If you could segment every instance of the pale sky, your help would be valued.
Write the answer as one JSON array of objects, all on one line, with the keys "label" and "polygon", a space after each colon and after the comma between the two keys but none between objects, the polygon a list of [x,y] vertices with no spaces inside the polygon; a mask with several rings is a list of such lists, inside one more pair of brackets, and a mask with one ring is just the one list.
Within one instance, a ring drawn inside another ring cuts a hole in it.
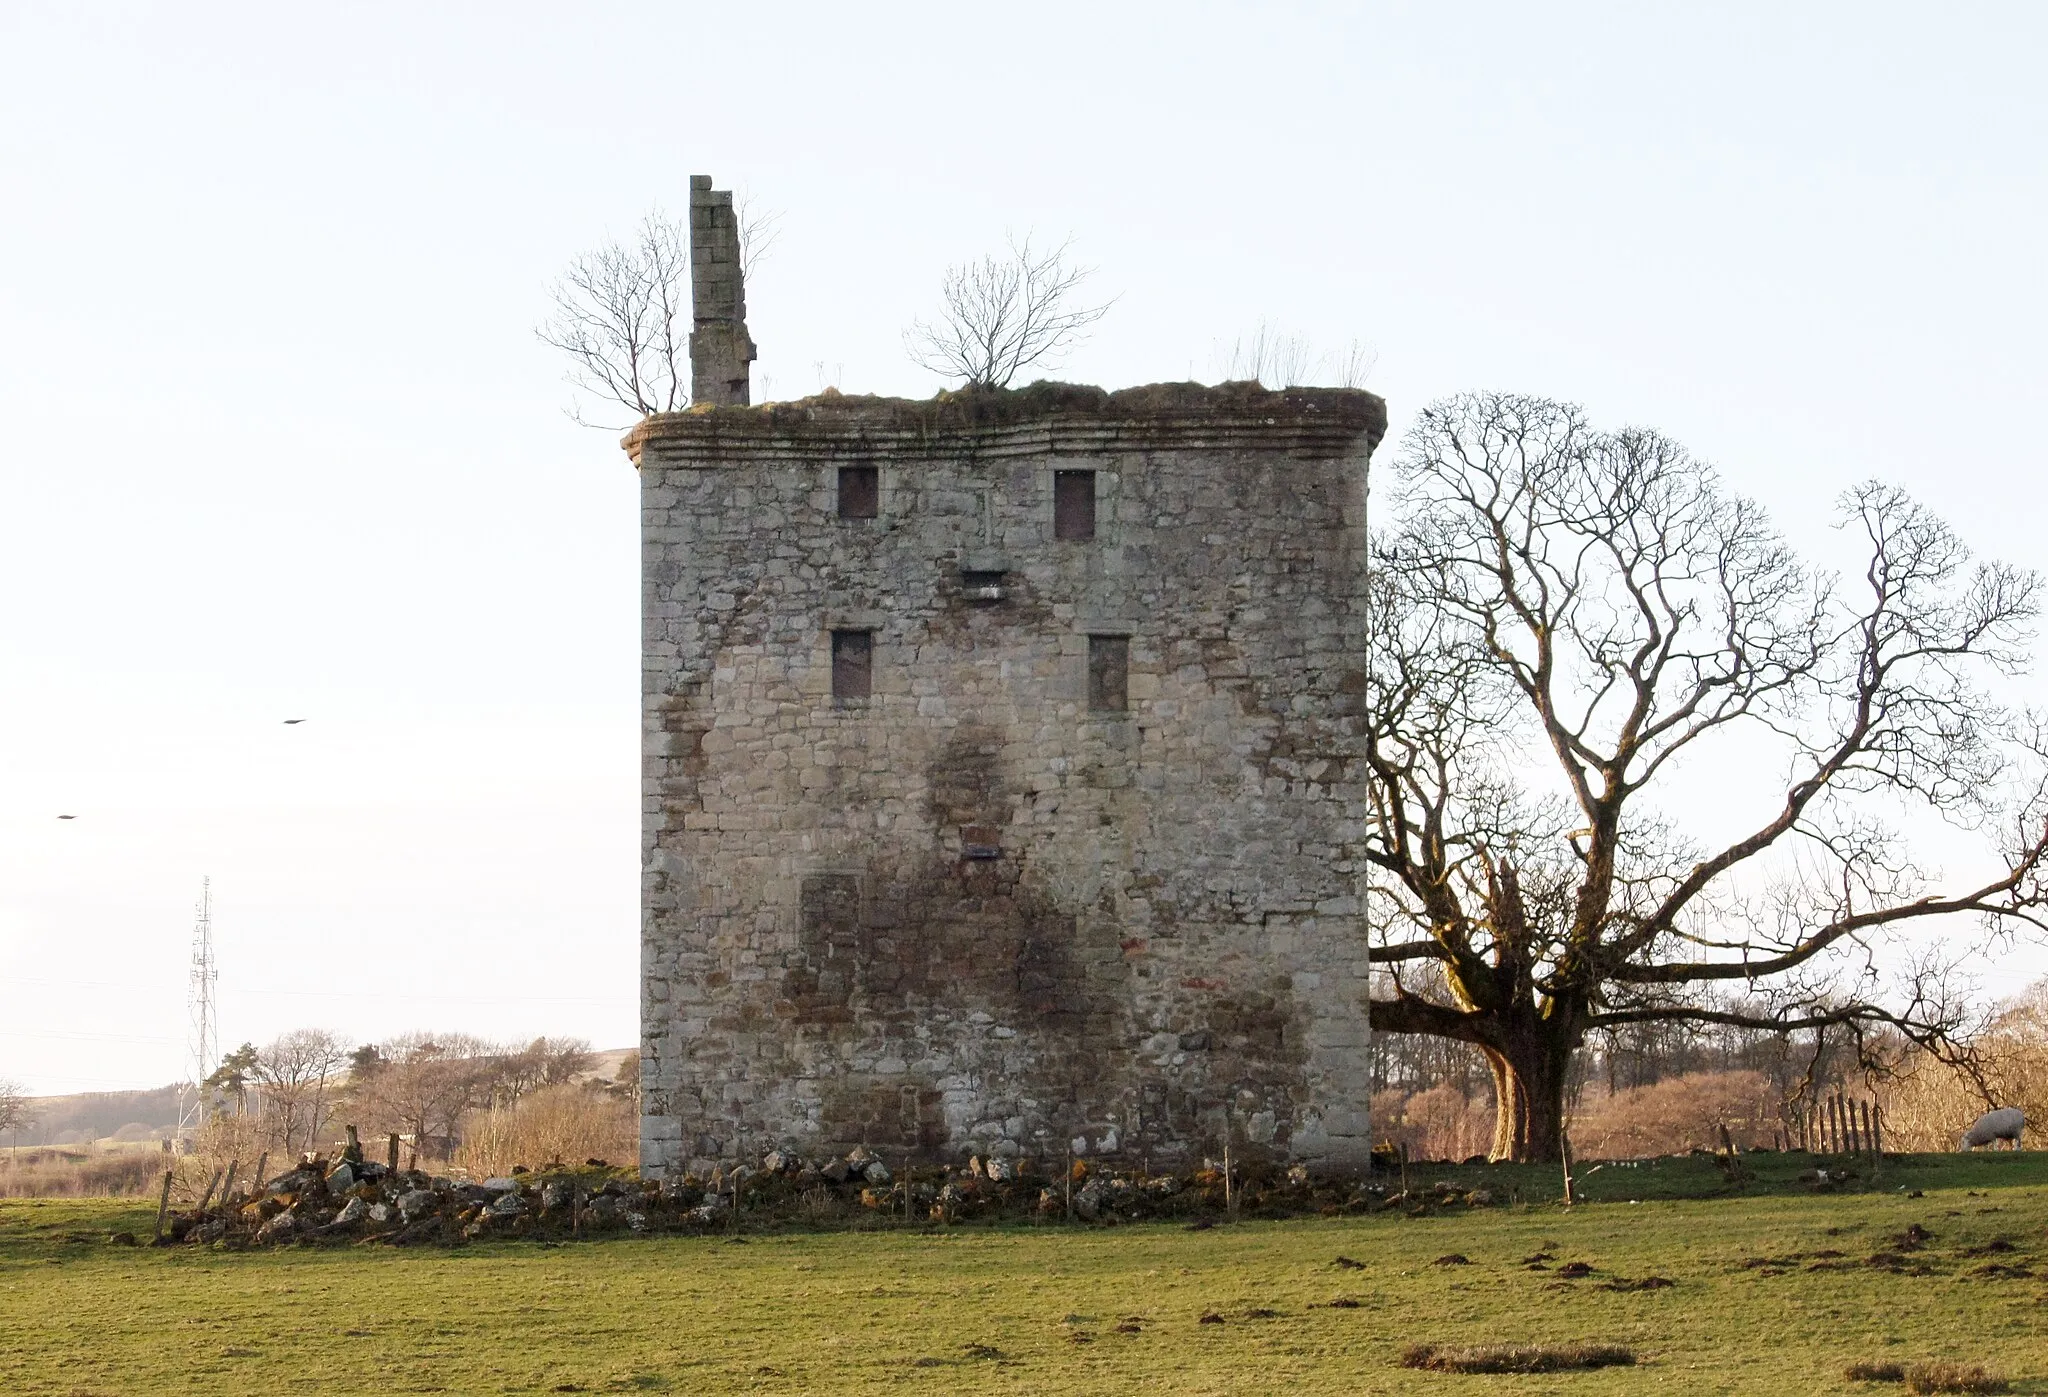
[{"label": "pale sky", "polygon": [[[937,385],[904,358],[900,330],[932,304],[943,269],[1023,232],[1067,236],[1116,306],[1058,376],[1113,385],[1220,375],[1222,347],[1265,320],[1329,346],[1364,340],[1397,438],[1418,406],[1448,392],[1502,387],[1577,400],[1603,422],[1653,424],[1715,463],[1802,547],[1825,555],[1835,493],[1866,475],[1905,484],[1989,554],[2044,567],[2036,400],[2048,368],[2043,260],[2046,10],[2016,5],[731,5],[87,5],[14,1],[0,12],[0,1073],[46,1093],[161,1084],[182,1074],[186,952],[202,876],[215,882],[223,1044],[319,1025],[358,1041],[416,1027],[637,1040],[637,483],[612,434],[573,425],[560,363],[531,333],[562,264],[656,204],[679,210],[698,171],[783,213],[780,238],[750,286],[757,400],[841,389],[925,395]],[[1988,966],[1994,988],[2035,961]]]}]

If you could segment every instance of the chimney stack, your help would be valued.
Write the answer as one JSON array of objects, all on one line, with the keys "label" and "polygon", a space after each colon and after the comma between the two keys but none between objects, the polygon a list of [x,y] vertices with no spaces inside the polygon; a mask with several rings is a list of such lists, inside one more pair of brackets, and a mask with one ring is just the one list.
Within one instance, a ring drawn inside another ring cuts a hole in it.
[{"label": "chimney stack", "polygon": [[750,365],[757,351],[747,332],[739,228],[730,191],[713,191],[710,175],[694,175],[689,182],[693,308],[693,332],[690,337],[693,405],[747,405],[750,401]]}]

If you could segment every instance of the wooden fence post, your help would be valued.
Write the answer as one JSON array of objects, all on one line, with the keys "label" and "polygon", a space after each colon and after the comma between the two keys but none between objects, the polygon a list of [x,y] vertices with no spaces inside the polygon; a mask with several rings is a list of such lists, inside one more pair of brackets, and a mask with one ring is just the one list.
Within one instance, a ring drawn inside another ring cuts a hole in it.
[{"label": "wooden fence post", "polygon": [[1847,1126],[1848,1144],[1848,1151],[1851,1155],[1860,1153],[1861,1137],[1858,1129],[1857,1110],[1857,1102],[1852,1099],[1844,1098],[1844,1106]]},{"label": "wooden fence post", "polygon": [[1883,1154],[1882,1139],[1882,1110],[1880,1105],[1872,1105],[1872,1133],[1873,1151],[1880,1160]]},{"label": "wooden fence post", "polygon": [[1560,1152],[1563,1176],[1564,1204],[1568,1209],[1575,1204],[1575,1194],[1571,1156],[1568,1139],[1561,1130],[1560,1135]]},{"label": "wooden fence post", "polygon": [[394,1132],[389,1134],[387,1145],[387,1169],[389,1173],[394,1174],[398,1172],[399,1146],[399,1135]]},{"label": "wooden fence post", "polygon": [[163,1235],[174,1171],[166,1170],[163,1178],[154,1236],[160,1241]]},{"label": "wooden fence post", "polygon": [[265,1189],[268,1181],[264,1178],[267,1162],[267,1151],[260,1153],[251,1182],[252,1195]]}]

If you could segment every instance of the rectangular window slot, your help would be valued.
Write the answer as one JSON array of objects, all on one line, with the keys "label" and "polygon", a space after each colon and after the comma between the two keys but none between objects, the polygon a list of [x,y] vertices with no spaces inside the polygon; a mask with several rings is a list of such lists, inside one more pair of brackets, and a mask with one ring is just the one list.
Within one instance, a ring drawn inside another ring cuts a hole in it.
[{"label": "rectangular window slot", "polygon": [[832,634],[832,698],[836,704],[863,703],[871,697],[873,664],[873,633],[865,630],[834,630]]},{"label": "rectangular window slot", "polygon": [[879,474],[877,466],[841,466],[838,471],[837,513],[840,519],[872,519],[879,516]]},{"label": "rectangular window slot", "polygon": [[1059,540],[1088,540],[1095,537],[1096,525],[1095,472],[1082,470],[1064,470],[1054,472],[1054,537]]},{"label": "rectangular window slot", "polygon": [[963,570],[961,577],[963,595],[967,600],[977,602],[992,602],[1002,600],[1004,596],[1004,573],[1000,571],[978,570]]},{"label": "rectangular window slot", "polygon": [[1088,639],[1088,707],[1090,712],[1123,712],[1128,710],[1129,637],[1117,635],[1090,635]]}]

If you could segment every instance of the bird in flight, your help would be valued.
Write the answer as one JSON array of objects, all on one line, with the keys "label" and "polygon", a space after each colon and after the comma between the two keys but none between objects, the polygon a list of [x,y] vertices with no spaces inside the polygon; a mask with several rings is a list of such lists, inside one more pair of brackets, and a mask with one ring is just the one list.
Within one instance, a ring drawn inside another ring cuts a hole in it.
[{"label": "bird in flight", "polygon": [[56,817],[61,820],[74,820],[76,815],[67,814],[61,814]]},{"label": "bird in flight", "polygon": [[283,720],[284,725],[294,725],[307,721],[301,717]]}]

